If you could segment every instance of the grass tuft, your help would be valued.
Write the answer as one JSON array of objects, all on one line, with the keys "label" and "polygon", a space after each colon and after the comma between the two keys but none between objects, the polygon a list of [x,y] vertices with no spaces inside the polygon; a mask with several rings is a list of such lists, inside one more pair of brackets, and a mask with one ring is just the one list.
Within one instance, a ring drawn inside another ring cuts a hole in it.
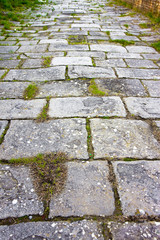
[{"label": "grass tuft", "polygon": [[51,62],[52,58],[53,57],[42,57],[43,61],[43,65],[42,63],[43,67],[50,67]]},{"label": "grass tuft", "polygon": [[109,42],[113,42],[118,43],[125,47],[125,46],[129,45],[133,45],[136,43],[133,41],[129,41],[122,39],[116,39],[114,40],[109,40]]},{"label": "grass tuft", "polygon": [[152,44],[150,45],[157,50],[159,53],[160,51],[160,41],[158,41]]},{"label": "grass tuft", "polygon": [[37,118],[37,122],[43,122],[48,120],[49,118],[48,114],[49,104],[50,97],[47,97],[47,103],[46,104],[43,108],[41,112],[38,116]]},{"label": "grass tuft", "polygon": [[37,84],[30,84],[25,90],[23,96],[24,99],[26,100],[33,99],[37,94],[39,90],[37,86],[35,85]]},{"label": "grass tuft", "polygon": [[91,79],[90,84],[88,88],[89,92],[94,95],[101,96],[107,95],[105,93],[105,92],[102,91],[98,89],[98,88],[94,80],[92,80]]}]

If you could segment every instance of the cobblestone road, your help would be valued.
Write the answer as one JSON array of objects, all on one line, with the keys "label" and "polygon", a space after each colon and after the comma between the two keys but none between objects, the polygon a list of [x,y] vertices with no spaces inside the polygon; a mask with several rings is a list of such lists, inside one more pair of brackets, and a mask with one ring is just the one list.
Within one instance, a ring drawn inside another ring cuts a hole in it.
[{"label": "cobblestone road", "polygon": [[[117,240],[160,239],[160,70],[160,55],[155,49],[151,47],[151,43],[159,39],[159,33],[149,28],[141,28],[139,24],[149,22],[146,18],[123,7],[111,5],[106,1],[68,0],[60,1],[56,1],[48,5],[44,5],[32,13],[35,18],[25,22],[24,26],[20,30],[20,25],[0,36],[0,131],[0,157],[1,161],[0,168],[0,240],[52,240],[65,239],[102,240],[113,239]],[[68,171],[64,189],[59,195],[53,194],[47,207],[35,191],[29,167],[11,165],[9,160],[15,158],[30,157],[51,152],[65,152],[70,159],[66,164]],[[24,99],[24,90],[32,84],[36,85],[39,89],[34,99]],[[46,121],[38,123],[36,119],[46,106],[48,117]]]}]

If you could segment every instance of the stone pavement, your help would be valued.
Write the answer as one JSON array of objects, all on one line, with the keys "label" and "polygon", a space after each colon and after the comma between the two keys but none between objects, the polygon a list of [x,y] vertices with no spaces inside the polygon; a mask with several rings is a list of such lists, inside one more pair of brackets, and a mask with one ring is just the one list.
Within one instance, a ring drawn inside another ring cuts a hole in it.
[{"label": "stone pavement", "polygon": [[[117,240],[132,239],[160,239],[160,54],[150,46],[152,42],[158,40],[159,36],[158,31],[140,28],[139,24],[147,22],[147,19],[138,14],[133,14],[131,10],[120,6],[110,5],[108,1],[82,0],[56,0],[32,12],[35,19],[26,20],[23,26],[18,25],[12,30],[8,30],[0,36],[0,151],[0,240],[38,240],[65,239],[102,240],[113,239]],[[51,199],[47,204],[40,199],[34,187],[31,171],[28,166],[10,164],[10,159],[35,156],[40,153],[44,153],[63,152],[68,155],[69,160],[66,164],[68,171],[64,189],[58,194],[52,194]],[[39,90],[34,98],[29,100],[24,99],[24,91],[31,84],[35,84]],[[46,106],[47,111],[47,121],[37,122],[36,119]],[[122,39],[128,41],[135,41],[133,45],[124,46],[111,40]]]}]

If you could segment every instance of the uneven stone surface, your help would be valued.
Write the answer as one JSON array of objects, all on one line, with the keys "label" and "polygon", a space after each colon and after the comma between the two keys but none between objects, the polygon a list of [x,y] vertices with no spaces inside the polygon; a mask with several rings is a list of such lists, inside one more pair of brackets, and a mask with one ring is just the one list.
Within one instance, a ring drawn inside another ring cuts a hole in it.
[{"label": "uneven stone surface", "polygon": [[143,80],[143,84],[146,86],[149,93],[151,97],[160,97],[160,81],[147,81]]},{"label": "uneven stone surface", "polygon": [[152,133],[148,124],[142,121],[136,120],[127,120],[115,119],[111,120],[107,119],[91,119],[91,123],[92,141],[94,149],[94,155],[96,159],[109,157],[110,158],[114,157],[115,158],[127,158],[152,159],[156,158],[160,159],[160,145],[154,137]]},{"label": "uneven stone surface", "polygon": [[84,221],[79,221],[68,223],[70,222],[62,222],[58,221],[54,222],[44,222],[22,223],[14,225],[6,226],[7,225],[1,226],[0,227],[0,236],[1,240],[5,240],[10,238],[11,236],[13,240],[21,239],[24,240],[42,240],[46,239],[47,240],[53,239],[55,240],[64,239],[73,240],[71,239],[80,240],[78,239],[87,240],[93,240],[97,239],[100,240],[104,240],[101,229],[100,228],[96,222],[92,221],[82,220]]},{"label": "uneven stone surface", "polygon": [[86,128],[86,124],[84,119],[65,119],[61,120],[53,120],[43,123],[37,123],[31,120],[15,120],[11,121],[10,127],[6,135],[3,143],[0,147],[0,158],[8,160],[12,158],[16,158],[34,156],[40,153],[46,153],[50,152],[61,151],[67,153],[71,158],[86,159],[88,158],[87,150],[87,146],[86,142],[87,138]]},{"label": "uneven stone surface", "polygon": [[7,127],[8,121],[0,121],[0,137],[1,137],[6,127]]},{"label": "uneven stone surface", "polygon": [[77,116],[84,117],[105,116],[121,116],[125,118],[126,114],[123,103],[119,97],[92,97],[78,98],[71,97],[73,98],[61,98],[51,99],[50,101],[49,112],[49,116],[52,117],[72,117]]},{"label": "uneven stone surface", "polygon": [[95,161],[91,162],[79,163],[74,162],[74,163],[68,162],[68,176],[67,180],[66,185],[62,193],[58,196],[53,196],[50,205],[50,213],[49,217],[62,216],[72,216],[95,215],[101,215],[105,216],[112,215],[115,208],[114,205],[114,198],[112,189],[108,179],[109,171],[107,162]]},{"label": "uneven stone surface", "polygon": [[15,80],[26,81],[45,81],[56,80],[60,80],[65,79],[65,67],[63,66],[58,66],[56,67],[52,67],[47,69],[43,68],[39,69],[25,70],[10,70],[9,72],[4,79],[4,80],[11,81]]},{"label": "uneven stone surface", "polygon": [[37,195],[35,192],[32,181],[30,176],[30,172],[28,168],[23,166],[19,166],[17,167],[9,165],[4,165],[0,164],[0,179],[1,185],[0,206],[0,219],[3,219],[9,217],[21,217],[27,215],[35,214],[39,214],[42,215],[44,210],[42,202],[39,200]]},{"label": "uneven stone surface", "polygon": [[0,108],[1,110],[0,115],[0,119],[17,119],[36,118],[40,113],[42,109],[46,103],[47,102],[43,99],[31,100],[27,101],[23,100],[19,100],[15,99],[16,100],[0,100]]},{"label": "uneven stone surface", "polygon": [[149,79],[153,80],[160,79],[160,70],[158,69],[152,69],[152,71],[149,69],[144,69],[128,68],[116,68],[116,72],[117,72],[119,78],[128,78]]},{"label": "uneven stone surface", "polygon": [[118,183],[118,190],[120,197],[121,202],[123,214],[127,216],[134,215],[160,215],[160,192],[156,190],[160,188],[160,181],[159,177],[160,171],[160,161],[149,161],[151,162],[143,161],[136,161],[127,163],[121,162],[113,162],[114,169]]},{"label": "uneven stone surface", "polygon": [[16,68],[18,65],[20,61],[21,60],[1,60],[0,63],[0,68]]},{"label": "uneven stone surface", "polygon": [[130,98],[125,98],[124,100],[130,113],[143,118],[160,118],[160,99],[158,98],[140,98],[128,97]]},{"label": "uneven stone surface", "polygon": [[23,98],[23,94],[25,89],[26,89],[29,84],[30,83],[25,82],[21,83],[22,82],[1,82],[0,85],[0,98]]},{"label": "uneven stone surface", "polygon": [[52,66],[65,65],[92,65],[92,63],[91,58],[87,57],[56,57],[52,60],[51,64]]},{"label": "uneven stone surface", "polygon": [[149,239],[147,240],[155,239],[155,240],[159,238],[160,230],[160,226],[159,222],[158,222],[132,223],[126,222],[122,224],[122,223],[111,222],[110,224],[109,222],[109,227],[113,237],[116,240],[130,240],[130,239],[134,240]]}]

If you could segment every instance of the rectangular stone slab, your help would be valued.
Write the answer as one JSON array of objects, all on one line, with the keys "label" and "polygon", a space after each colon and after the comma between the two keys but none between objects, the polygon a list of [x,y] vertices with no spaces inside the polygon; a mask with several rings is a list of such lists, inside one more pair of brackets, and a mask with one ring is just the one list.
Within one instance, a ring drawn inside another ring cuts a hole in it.
[{"label": "rectangular stone slab", "polygon": [[158,240],[159,238],[160,226],[159,222],[148,222],[140,223],[130,222],[120,223],[116,222],[112,222],[108,224],[108,226],[109,228],[114,240],[131,240],[129,239],[136,240],[140,240],[144,239],[153,240],[153,239]]},{"label": "rectangular stone slab", "polygon": [[36,52],[34,53],[41,52],[45,52],[47,49],[47,44],[43,44],[45,45],[27,45],[21,46],[18,50],[18,52],[22,53],[22,52],[26,53],[24,52],[32,52],[30,53]]},{"label": "rectangular stone slab", "polygon": [[17,46],[0,46],[0,53],[13,53],[20,47]]},{"label": "rectangular stone slab", "polygon": [[91,50],[94,51],[100,51],[111,52],[116,53],[120,53],[124,52],[122,53],[127,53],[126,49],[124,47],[120,46],[113,45],[109,44],[94,44],[90,45]]},{"label": "rectangular stone slab", "polygon": [[160,98],[144,98],[128,97],[129,98],[125,98],[124,100],[130,113],[136,116],[139,116],[146,119],[147,118],[160,118]]},{"label": "rectangular stone slab", "polygon": [[10,100],[0,100],[0,110],[1,108],[0,115],[0,119],[17,119],[36,118],[40,113],[42,109],[46,103],[46,100],[44,99],[36,99],[27,101],[18,99],[14,99]]},{"label": "rectangular stone slab", "polygon": [[126,116],[126,112],[123,104],[120,98],[118,97],[73,97],[71,98],[55,98],[50,100],[49,112],[49,116],[52,117],[73,117],[77,116],[84,117],[105,116],[119,116],[124,117]]},{"label": "rectangular stone slab", "polygon": [[10,127],[5,136],[3,143],[0,147],[0,158],[8,160],[12,158],[28,157],[37,155],[39,153],[60,152],[58,151],[67,153],[70,158],[84,159],[88,159],[87,146],[87,141],[86,122],[84,119],[80,119],[63,119],[53,120],[41,123],[37,123],[31,120],[15,120],[11,121]]},{"label": "rectangular stone slab", "polygon": [[23,98],[23,93],[26,88],[27,88],[30,83],[28,82],[1,82],[0,85],[0,98]]},{"label": "rectangular stone slab", "polygon": [[51,218],[57,216],[62,216],[66,217],[71,216],[96,215],[101,216],[99,215],[107,216],[112,215],[115,209],[114,202],[114,195],[110,183],[108,179],[109,175],[109,170],[107,162],[101,161],[94,161],[90,162],[81,163],[71,162],[67,162],[68,171],[67,180],[63,191],[57,196],[53,195],[51,200],[50,207],[50,212],[49,217]]},{"label": "rectangular stone slab", "polygon": [[45,81],[56,80],[60,80],[65,79],[65,67],[63,66],[58,66],[56,67],[44,68],[36,69],[16,70],[10,70],[9,72],[4,79],[4,80],[11,81],[15,80],[26,81]]},{"label": "rectangular stone slab", "polygon": [[52,66],[56,66],[60,65],[58,66],[69,65],[92,65],[92,61],[90,57],[56,57],[52,59],[51,64]]},{"label": "rectangular stone slab", "polygon": [[147,69],[125,68],[117,68],[115,69],[117,73],[119,78],[128,78],[149,79],[153,80],[160,79],[160,69]]},{"label": "rectangular stone slab", "polygon": [[0,239],[2,240],[6,240],[10,238],[12,235],[12,240],[32,240],[30,239],[39,240],[48,240],[52,239],[56,240],[63,239],[71,240],[75,239],[92,240],[98,239],[99,240],[104,240],[103,236],[102,231],[100,228],[99,224],[94,221],[91,221],[84,220],[80,221],[72,222],[63,221],[65,222],[60,221],[50,222],[51,221],[39,222],[33,222],[23,223],[12,225],[6,226],[8,225],[0,226]]},{"label": "rectangular stone slab", "polygon": [[142,81],[145,86],[146,86],[149,93],[151,97],[160,97],[160,81],[147,81],[144,80]]},{"label": "rectangular stone slab", "polygon": [[116,78],[116,76],[112,68],[110,67],[106,68],[96,67],[80,66],[69,66],[68,69],[68,73],[69,77],[73,79],[74,78],[82,78],[80,77],[89,78]]},{"label": "rectangular stone slab", "polygon": [[1,185],[0,206],[0,219],[4,219],[10,217],[20,217],[33,214],[38,214],[42,215],[44,210],[43,205],[43,203],[39,200],[37,195],[34,189],[30,174],[29,168],[22,166],[17,166],[17,167],[9,165],[0,165],[0,177]]},{"label": "rectangular stone slab", "polygon": [[151,215],[158,216],[160,213],[160,191],[157,189],[160,189],[160,181],[159,177],[160,173],[160,161],[135,161],[133,162],[114,162],[113,164],[118,184],[118,190],[121,202],[123,214],[126,216],[143,215],[148,214],[146,215]]},{"label": "rectangular stone slab", "polygon": [[88,45],[73,45],[59,44],[60,45],[56,44],[50,44],[49,49],[49,51],[76,51],[89,50],[89,49]]},{"label": "rectangular stone slab", "polygon": [[160,145],[154,137],[152,133],[149,125],[145,122],[137,120],[110,119],[91,119],[91,126],[92,142],[94,150],[95,159],[102,158],[126,158],[151,159],[156,159],[154,158],[160,159]]}]

